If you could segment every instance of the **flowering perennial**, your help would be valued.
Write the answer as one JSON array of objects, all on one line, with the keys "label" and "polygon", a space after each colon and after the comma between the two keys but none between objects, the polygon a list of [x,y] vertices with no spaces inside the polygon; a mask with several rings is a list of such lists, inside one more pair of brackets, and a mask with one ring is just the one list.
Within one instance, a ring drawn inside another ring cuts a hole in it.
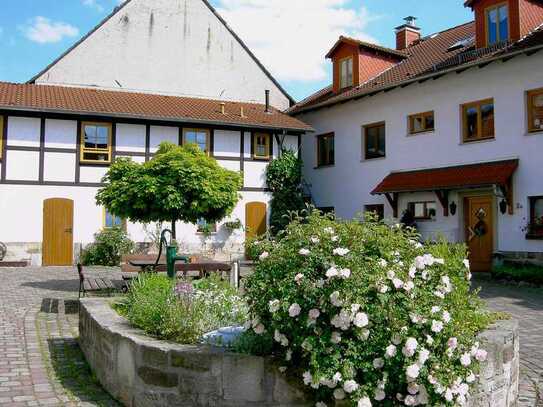
[{"label": "flowering perennial", "polygon": [[470,271],[464,247],[440,243],[426,246],[419,243],[419,238],[413,231],[380,223],[368,218],[366,222],[338,222],[315,211],[303,220],[295,220],[277,240],[261,240],[252,248],[259,254],[255,273],[247,281],[246,288],[254,332],[260,335],[270,335],[275,342],[275,353],[284,360],[282,371],[295,376],[315,394],[317,407],[331,406],[338,400],[344,400],[354,406],[362,407],[384,405],[466,405],[471,385],[476,381],[479,363],[485,360],[486,354],[476,340],[476,335],[490,323],[490,315],[483,310],[480,301],[469,289]]}]

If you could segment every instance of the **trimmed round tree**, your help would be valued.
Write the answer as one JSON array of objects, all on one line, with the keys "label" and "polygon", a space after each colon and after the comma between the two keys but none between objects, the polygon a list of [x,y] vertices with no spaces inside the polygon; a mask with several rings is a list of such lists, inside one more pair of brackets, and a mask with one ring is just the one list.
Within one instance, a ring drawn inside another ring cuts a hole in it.
[{"label": "trimmed round tree", "polygon": [[140,164],[125,158],[120,158],[113,163],[103,180],[106,185],[98,191],[96,198],[97,203],[106,207],[111,214],[136,222],[171,222],[174,240],[176,236],[175,222],[194,223],[203,218],[208,222],[217,222],[229,215],[237,203],[240,197],[238,192],[242,185],[241,174],[221,167],[216,160],[210,157],[193,144],[178,146],[171,143],[162,143],[154,157],[148,162]]}]

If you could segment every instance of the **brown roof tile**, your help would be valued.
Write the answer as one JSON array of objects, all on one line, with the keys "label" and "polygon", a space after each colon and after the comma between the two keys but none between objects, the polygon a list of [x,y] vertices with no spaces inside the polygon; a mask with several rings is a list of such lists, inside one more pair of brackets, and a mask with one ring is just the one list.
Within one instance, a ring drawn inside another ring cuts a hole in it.
[{"label": "brown roof tile", "polygon": [[517,159],[513,160],[500,161],[441,168],[391,173],[372,191],[372,194],[380,194],[396,192],[408,192],[442,190],[448,190],[462,188],[478,187],[494,185],[506,185],[517,168],[519,163]]},{"label": "brown roof tile", "polygon": [[[438,74],[442,71],[456,67],[460,69],[464,66],[477,62],[483,63],[492,58],[509,54],[536,46],[543,46],[543,27],[537,28],[529,35],[515,43],[504,43],[484,49],[474,49],[473,40],[475,36],[475,22],[470,22],[427,37],[407,49],[408,57],[380,75],[357,87],[349,89],[341,93],[334,93],[331,87],[325,88],[310,96],[289,109],[289,113],[294,114],[347,101],[351,99],[364,96],[417,79],[430,74]],[[453,47],[463,41],[467,46]]]},{"label": "brown roof tile", "polygon": [[[234,126],[299,131],[312,131],[310,126],[273,108],[266,114],[264,104],[226,101],[174,96],[84,88],[28,84],[17,84],[0,82],[0,109],[37,111],[95,115],[170,121],[192,123],[230,125]],[[225,114],[221,113],[221,103],[225,103]],[[240,113],[242,106],[244,110],[244,118]]]}]

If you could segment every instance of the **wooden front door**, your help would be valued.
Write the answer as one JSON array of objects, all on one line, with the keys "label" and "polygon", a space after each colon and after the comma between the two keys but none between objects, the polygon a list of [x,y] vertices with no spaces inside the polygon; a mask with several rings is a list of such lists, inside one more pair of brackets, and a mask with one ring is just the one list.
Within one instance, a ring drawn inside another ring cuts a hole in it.
[{"label": "wooden front door", "polygon": [[43,211],[43,231],[42,264],[45,266],[69,266],[73,264],[73,201],[68,199],[54,198],[44,200]]},{"label": "wooden front door", "polygon": [[465,218],[466,240],[468,247],[471,270],[475,272],[487,272],[491,270],[494,245],[494,228],[493,205],[493,200],[492,196],[482,196],[480,197],[471,197],[465,198]]},{"label": "wooden front door", "polygon": [[246,204],[246,237],[248,238],[261,235],[265,233],[267,229],[267,204],[260,202],[251,202]]}]

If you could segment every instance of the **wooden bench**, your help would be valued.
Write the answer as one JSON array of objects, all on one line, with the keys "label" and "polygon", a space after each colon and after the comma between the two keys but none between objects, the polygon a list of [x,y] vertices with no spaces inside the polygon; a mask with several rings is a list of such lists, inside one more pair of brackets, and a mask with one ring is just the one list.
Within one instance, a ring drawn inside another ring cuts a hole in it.
[{"label": "wooden bench", "polygon": [[82,265],[78,263],[77,268],[79,279],[79,298],[84,297],[87,293],[92,292],[106,292],[109,296],[115,291],[115,287],[112,282],[108,279],[100,278],[87,278],[84,273]]}]

